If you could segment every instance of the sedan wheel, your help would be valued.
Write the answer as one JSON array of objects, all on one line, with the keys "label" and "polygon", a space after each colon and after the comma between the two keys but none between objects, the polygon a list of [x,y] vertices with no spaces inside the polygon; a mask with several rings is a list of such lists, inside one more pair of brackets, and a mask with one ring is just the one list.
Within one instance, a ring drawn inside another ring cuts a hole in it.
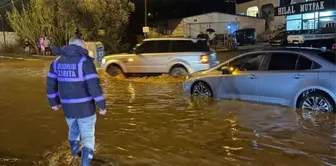
[{"label": "sedan wheel", "polygon": [[299,108],[309,110],[323,112],[333,112],[334,110],[334,106],[332,105],[332,101],[331,101],[327,98],[321,95],[317,94],[311,94],[303,98],[300,102]]},{"label": "sedan wheel", "polygon": [[199,82],[197,83],[193,86],[191,94],[192,93],[194,95],[198,96],[213,97],[213,96],[210,86],[203,82]]}]

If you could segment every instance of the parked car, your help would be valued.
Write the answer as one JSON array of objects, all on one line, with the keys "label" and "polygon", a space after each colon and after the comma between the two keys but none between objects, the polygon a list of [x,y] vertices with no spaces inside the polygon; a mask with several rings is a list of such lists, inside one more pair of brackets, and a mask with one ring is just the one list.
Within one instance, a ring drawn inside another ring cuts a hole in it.
[{"label": "parked car", "polygon": [[131,74],[160,74],[167,73],[173,76],[186,76],[195,72],[208,69],[215,66],[219,63],[216,59],[216,53],[211,51],[207,45],[206,40],[202,39],[176,38],[156,38],[152,39],[146,39],[134,49],[131,53],[111,55],[103,57],[101,68],[108,73],[113,76],[120,74],[126,75],[127,76]]},{"label": "parked car", "polygon": [[237,45],[241,46],[247,44],[255,44],[256,42],[256,30],[253,28],[244,28],[246,29],[241,29],[234,32],[234,35],[235,39],[234,39],[237,44]]},{"label": "parked car", "polygon": [[277,49],[268,49],[246,53],[231,59],[215,67],[208,70],[195,73],[188,77],[183,86],[185,92],[194,95],[198,95],[217,98],[230,99],[264,103],[287,106],[302,109],[306,109],[318,111],[332,112],[335,111],[336,99],[336,56],[335,52],[323,49],[305,48],[281,48]]},{"label": "parked car", "polygon": [[287,44],[287,35],[285,31],[284,31],[282,32],[281,32],[277,35],[271,39],[270,40],[269,42],[271,46],[281,46]]}]

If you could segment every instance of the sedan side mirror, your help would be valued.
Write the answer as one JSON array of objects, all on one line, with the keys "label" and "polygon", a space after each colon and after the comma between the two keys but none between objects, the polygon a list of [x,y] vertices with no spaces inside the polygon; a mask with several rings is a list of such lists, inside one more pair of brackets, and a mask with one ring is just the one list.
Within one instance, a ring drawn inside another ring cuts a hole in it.
[{"label": "sedan side mirror", "polygon": [[235,68],[225,66],[224,65],[221,69],[223,75],[227,75],[232,74],[232,73],[234,69]]}]

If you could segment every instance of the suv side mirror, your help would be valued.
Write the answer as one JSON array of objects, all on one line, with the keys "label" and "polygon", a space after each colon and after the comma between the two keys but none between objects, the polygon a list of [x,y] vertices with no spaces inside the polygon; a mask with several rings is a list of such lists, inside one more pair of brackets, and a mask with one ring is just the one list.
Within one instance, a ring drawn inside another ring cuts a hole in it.
[{"label": "suv side mirror", "polygon": [[132,52],[135,54],[140,54],[141,52],[137,49],[136,48],[136,47],[132,49]]}]

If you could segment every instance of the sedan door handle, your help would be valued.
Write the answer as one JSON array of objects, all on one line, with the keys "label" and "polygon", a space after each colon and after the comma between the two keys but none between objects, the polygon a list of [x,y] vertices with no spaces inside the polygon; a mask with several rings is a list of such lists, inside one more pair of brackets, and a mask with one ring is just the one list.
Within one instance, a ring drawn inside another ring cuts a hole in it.
[{"label": "sedan door handle", "polygon": [[298,74],[292,77],[295,79],[300,79],[304,77],[304,75],[303,75]]},{"label": "sedan door handle", "polygon": [[253,74],[251,75],[249,75],[248,78],[251,79],[255,79],[257,77]]}]

